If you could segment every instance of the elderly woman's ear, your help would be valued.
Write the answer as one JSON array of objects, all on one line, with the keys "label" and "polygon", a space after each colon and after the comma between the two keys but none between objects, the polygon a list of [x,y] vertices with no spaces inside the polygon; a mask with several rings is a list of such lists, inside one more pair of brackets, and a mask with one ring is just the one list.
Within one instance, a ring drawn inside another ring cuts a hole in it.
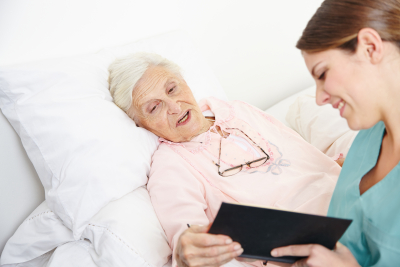
[{"label": "elderly woman's ear", "polygon": [[126,115],[127,113],[128,117],[132,119],[137,127],[140,127],[138,123],[137,119],[135,119],[133,108],[133,105],[131,105],[127,111],[126,110]]},{"label": "elderly woman's ear", "polygon": [[[134,114],[135,113],[131,110],[128,110],[128,114],[127,112],[128,115],[134,122],[137,127],[141,127],[138,119]],[[129,108],[132,109],[133,109],[133,107]]]}]

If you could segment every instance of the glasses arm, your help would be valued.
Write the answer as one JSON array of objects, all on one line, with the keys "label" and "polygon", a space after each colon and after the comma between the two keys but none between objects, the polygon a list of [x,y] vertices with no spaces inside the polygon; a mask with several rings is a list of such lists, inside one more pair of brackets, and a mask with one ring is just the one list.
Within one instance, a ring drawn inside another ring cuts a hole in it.
[{"label": "glasses arm", "polygon": [[263,153],[267,156],[267,161],[268,159],[269,161],[270,157],[262,148],[258,146]]}]

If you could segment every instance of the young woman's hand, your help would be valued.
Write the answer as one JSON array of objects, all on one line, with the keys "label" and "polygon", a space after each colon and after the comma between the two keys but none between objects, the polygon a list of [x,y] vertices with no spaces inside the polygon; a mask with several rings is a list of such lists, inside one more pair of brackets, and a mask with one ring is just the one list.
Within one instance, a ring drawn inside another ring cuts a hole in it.
[{"label": "young woman's hand", "polygon": [[208,228],[207,226],[199,226],[193,225],[183,232],[179,238],[175,254],[177,262],[179,267],[195,266],[199,267],[201,266],[214,267],[220,266],[230,261],[236,257],[242,254],[243,250],[240,244],[232,241],[230,237],[223,235],[215,235],[206,233]]},{"label": "young woman's hand", "polygon": [[298,261],[292,266],[297,267],[346,267],[360,267],[360,266],[348,248],[338,242],[334,250],[332,251],[320,245],[295,245],[273,249],[270,254],[275,257],[286,256],[303,256],[308,257]]},{"label": "young woman's hand", "polygon": [[346,158],[340,158],[336,160],[335,160],[338,165],[340,165],[340,167],[342,167],[344,163],[345,159]]}]

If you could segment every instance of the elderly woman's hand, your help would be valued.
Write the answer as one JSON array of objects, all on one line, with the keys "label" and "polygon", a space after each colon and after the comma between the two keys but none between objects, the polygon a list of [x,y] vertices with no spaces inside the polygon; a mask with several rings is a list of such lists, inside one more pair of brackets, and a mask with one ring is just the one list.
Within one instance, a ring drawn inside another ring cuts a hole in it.
[{"label": "elderly woman's hand", "polygon": [[297,267],[317,267],[321,266],[328,267],[361,267],[348,248],[338,242],[334,250],[332,251],[320,245],[311,244],[309,245],[295,245],[273,249],[270,254],[275,257],[288,256],[306,256],[307,258],[298,261],[292,266]]},{"label": "elderly woman's hand", "polygon": [[176,255],[177,262],[180,267],[193,266],[220,266],[230,261],[236,257],[242,254],[243,250],[240,244],[231,240],[228,236],[210,234],[206,233],[208,228],[207,226],[199,226],[193,225],[183,232],[179,238],[176,250]]}]

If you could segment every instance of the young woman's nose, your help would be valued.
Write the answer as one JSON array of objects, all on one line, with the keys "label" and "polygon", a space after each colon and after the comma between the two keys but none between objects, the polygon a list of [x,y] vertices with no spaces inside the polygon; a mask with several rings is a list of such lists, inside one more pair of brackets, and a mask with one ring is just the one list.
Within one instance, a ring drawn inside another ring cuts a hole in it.
[{"label": "young woman's nose", "polygon": [[174,101],[172,100],[167,103],[168,105],[168,114],[178,114],[182,111],[181,110],[180,102]]},{"label": "young woman's nose", "polygon": [[330,95],[322,89],[319,89],[317,86],[316,95],[316,101],[317,105],[324,105],[328,103],[329,103],[330,99]]}]

